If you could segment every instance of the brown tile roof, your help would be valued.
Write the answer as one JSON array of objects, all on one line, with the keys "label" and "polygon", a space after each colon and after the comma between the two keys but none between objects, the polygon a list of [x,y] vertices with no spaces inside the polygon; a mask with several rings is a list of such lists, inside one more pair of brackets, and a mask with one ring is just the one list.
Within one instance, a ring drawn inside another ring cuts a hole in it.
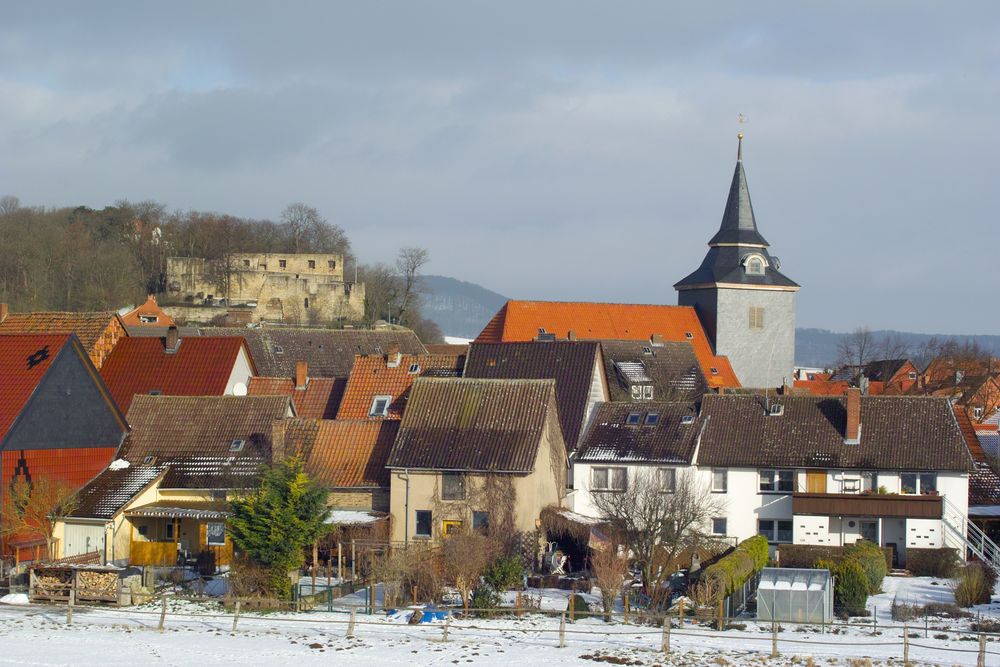
[{"label": "brown tile roof", "polygon": [[[703,424],[703,419],[698,416],[696,404],[689,402],[654,402],[632,403],[613,402],[598,404],[590,428],[573,460],[582,461],[689,463],[694,453],[698,434]],[[629,415],[635,415],[638,420],[637,424],[628,424]],[[687,417],[692,421],[685,423],[683,417]],[[649,415],[655,415],[655,419],[650,419]]]},{"label": "brown tile roof", "polygon": [[497,380],[420,378],[414,384],[408,406],[387,464],[391,468],[528,473],[534,469],[539,447],[555,406],[555,382],[551,380]]},{"label": "brown tile roof", "polygon": [[374,396],[392,396],[387,418],[397,420],[402,418],[411,387],[416,378],[421,376],[438,377],[457,377],[461,375],[464,358],[441,355],[400,355],[398,364],[389,368],[387,357],[383,355],[356,356],[337,415],[337,419],[368,419]]},{"label": "brown tile roof", "polygon": [[464,374],[466,378],[501,379],[555,379],[556,397],[563,436],[570,452],[576,448],[583,428],[585,415],[596,367],[599,362],[599,343],[595,341],[560,341],[547,343],[522,342],[514,343],[473,343],[466,361]]},{"label": "brown tile roof", "polygon": [[[122,447],[119,457],[134,466],[149,465],[143,463],[146,457],[153,457],[152,465],[168,467],[162,488],[222,489],[241,488],[252,485],[261,465],[271,461],[271,442],[273,421],[284,418],[289,408],[289,398],[279,396],[245,396],[180,397],[139,395],[134,398],[127,417],[132,430]],[[244,440],[241,451],[231,451],[233,440]]]},{"label": "brown tile roof", "polygon": [[653,386],[653,401],[696,400],[709,389],[692,347],[689,343],[665,342],[657,344],[641,341],[600,341],[611,401],[629,401],[633,399],[631,387]]},{"label": "brown tile roof", "polygon": [[219,396],[223,394],[244,343],[240,337],[216,338],[183,338],[175,352],[168,353],[163,338],[129,338],[121,339],[101,370],[101,375],[122,411],[128,412],[134,395],[158,391],[163,395],[180,396]]},{"label": "brown tile roof", "polygon": [[783,406],[783,415],[768,416],[761,396],[706,394],[702,403],[702,416],[708,419],[702,438],[698,456],[699,465],[741,467],[818,467],[886,470],[942,470],[969,471],[972,461],[948,400],[923,397],[864,396],[861,400],[861,442],[857,445],[843,444],[846,421],[846,399],[842,397],[779,396],[770,399],[770,404]]},{"label": "brown tile roof", "polygon": [[974,462],[974,468],[969,477],[969,495],[968,502],[970,506],[1000,505],[1000,477],[991,465],[989,459],[980,442],[973,422],[965,408],[958,406],[953,406],[954,413],[970,455]]},{"label": "brown tile roof", "polygon": [[268,377],[294,377],[296,361],[307,361],[312,376],[319,377],[347,378],[356,355],[385,354],[391,344],[397,344],[402,354],[426,354],[427,350],[412,331],[335,330],[331,329],[272,327],[242,328],[220,328],[201,328],[201,336],[241,336],[246,339],[259,374]]},{"label": "brown tile roof", "polygon": [[292,400],[297,416],[310,419],[335,419],[346,382],[341,379],[309,377],[305,389],[296,390],[294,379],[285,378],[253,377],[248,386],[248,395],[254,396],[273,395],[289,396]]},{"label": "brown tile roof", "polygon": [[389,486],[389,473],[386,464],[398,430],[399,421],[337,420],[293,419],[285,423],[285,452],[298,452],[304,457],[308,474],[328,488],[365,488]]},{"label": "brown tile roof", "polygon": [[543,330],[559,339],[568,338],[571,331],[578,340],[650,340],[651,336],[658,335],[668,341],[691,343],[710,387],[736,388],[740,384],[726,356],[716,356],[693,307],[636,304],[523,301],[510,300],[498,312],[477,337],[476,342],[510,342],[535,340]]},{"label": "brown tile roof", "polygon": [[433,354],[453,356],[463,356],[467,354],[469,349],[469,343],[464,343],[462,344],[425,344],[428,353]]},{"label": "brown tile roof", "polygon": [[118,335],[112,331],[110,337],[104,338],[109,328],[118,330],[121,335],[125,335],[119,316],[114,311],[100,311],[96,312],[53,312],[9,313],[0,323],[0,334],[15,333],[35,333],[58,334],[75,333],[83,346],[99,369],[117,342]]}]

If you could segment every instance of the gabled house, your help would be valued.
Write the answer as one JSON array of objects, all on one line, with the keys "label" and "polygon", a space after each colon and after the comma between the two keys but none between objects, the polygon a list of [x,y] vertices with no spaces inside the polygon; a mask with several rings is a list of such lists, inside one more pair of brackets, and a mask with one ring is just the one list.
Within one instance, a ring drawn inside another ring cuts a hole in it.
[{"label": "gabled house", "polygon": [[356,356],[337,415],[339,420],[380,419],[400,420],[403,415],[412,384],[418,377],[461,377],[465,357],[453,355],[417,355],[403,354],[393,343],[385,354],[376,355]]},{"label": "gabled house", "polygon": [[310,376],[307,362],[301,361],[297,363],[294,377],[288,378],[281,377],[275,378],[258,376],[251,378],[248,387],[248,395],[279,395],[291,397],[297,416],[309,419],[335,419],[341,399],[342,385],[331,378],[318,378]]},{"label": "gabled house", "polygon": [[594,341],[557,341],[548,343],[473,343],[466,361],[464,374],[466,378],[517,380],[554,380],[558,414],[564,441],[570,453],[575,449],[597,402],[608,400],[608,387],[604,376],[600,342]]},{"label": "gabled house", "polygon": [[138,394],[177,396],[212,396],[233,395],[237,390],[245,392],[247,384],[256,371],[244,340],[239,337],[199,337],[181,338],[175,327],[171,327],[164,338],[134,337],[123,339],[101,369],[101,374],[122,411],[129,412],[133,397]]},{"label": "gabled house", "polygon": [[[127,425],[85,349],[75,334],[58,334],[0,335],[0,452],[2,456],[0,480],[0,502],[18,478],[28,482],[45,478],[75,489],[84,485],[112,461],[127,431]],[[37,546],[39,535],[18,536],[22,546]],[[34,552],[29,548],[23,556]]]},{"label": "gabled house", "polygon": [[704,426],[704,418],[699,416],[696,403],[690,402],[649,401],[645,402],[612,402],[598,404],[591,426],[572,459],[573,475],[572,510],[586,516],[596,517],[600,515],[593,499],[595,494],[616,492],[625,489],[638,475],[656,474],[665,492],[673,492],[679,474],[691,470],[699,436]]},{"label": "gabled house", "polygon": [[546,342],[557,340],[618,340],[651,341],[655,335],[664,341],[687,342],[691,344],[709,386],[713,388],[739,388],[740,383],[728,359],[723,356],[717,356],[693,306],[672,306],[573,302],[516,301],[511,299],[495,315],[475,340],[476,343],[523,342],[533,341]]},{"label": "gabled house", "polygon": [[280,396],[209,396],[191,397],[139,395],[133,400],[127,417],[132,429],[116,459],[80,491],[78,508],[57,526],[57,534],[65,545],[63,556],[98,550],[104,561],[117,564],[170,566],[206,558],[218,565],[227,565],[232,555],[232,543],[226,531],[229,497],[257,486],[261,466],[272,462],[272,430],[276,421],[295,416],[290,399]]},{"label": "gabled house", "polygon": [[867,362],[864,367],[864,374],[870,384],[869,393],[875,395],[901,395],[909,393],[911,389],[918,384],[919,376],[919,371],[912,361],[908,359],[888,359]]},{"label": "gabled house", "polygon": [[120,317],[115,312],[51,312],[9,313],[6,303],[0,305],[0,334],[75,334],[96,368],[100,369],[119,341],[128,335]]},{"label": "gabled house", "polygon": [[120,316],[123,324],[126,328],[163,327],[177,326],[175,320],[161,308],[157,303],[155,295],[149,295],[144,303]]},{"label": "gabled house", "polygon": [[654,336],[651,341],[601,341],[601,348],[610,401],[658,401],[697,400],[708,390],[708,385],[692,346],[688,343],[669,342]]},{"label": "gabled house", "polygon": [[845,397],[778,397],[705,395],[700,411],[705,423],[695,462],[711,490],[726,501],[727,513],[716,522],[716,532],[741,539],[757,533],[766,535],[779,552],[782,543],[842,546],[863,538],[892,549],[897,563],[905,564],[907,550],[952,546],[964,553],[969,477],[973,463],[949,401],[926,397],[863,396],[854,388]]},{"label": "gabled house", "polygon": [[563,504],[567,464],[566,450],[558,420],[555,382],[551,380],[503,380],[419,378],[415,383],[388,461],[393,542],[433,542],[458,531],[479,530],[511,538],[534,531],[541,512],[546,506]]}]

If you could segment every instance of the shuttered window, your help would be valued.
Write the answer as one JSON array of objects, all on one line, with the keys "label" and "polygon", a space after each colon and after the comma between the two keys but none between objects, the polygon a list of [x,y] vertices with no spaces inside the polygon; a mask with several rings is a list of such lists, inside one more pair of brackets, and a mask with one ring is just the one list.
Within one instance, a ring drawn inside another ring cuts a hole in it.
[{"label": "shuttered window", "polygon": [[764,328],[764,307],[749,307],[749,328],[755,330],[760,330]]}]

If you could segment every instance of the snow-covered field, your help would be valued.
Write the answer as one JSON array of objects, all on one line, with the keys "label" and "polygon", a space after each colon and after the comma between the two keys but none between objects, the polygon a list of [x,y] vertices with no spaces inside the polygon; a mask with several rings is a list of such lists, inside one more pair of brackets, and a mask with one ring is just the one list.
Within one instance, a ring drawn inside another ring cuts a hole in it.
[{"label": "snow-covered field", "polygon": [[[66,625],[66,608],[34,605],[0,605],[0,664],[52,665],[87,664],[120,665],[142,663],[187,665],[327,663],[350,660],[356,664],[403,665],[425,664],[546,665],[593,664],[724,666],[729,665],[841,665],[849,667],[899,664],[902,656],[902,629],[889,627],[892,597],[915,604],[952,599],[946,583],[920,578],[887,578],[881,595],[871,598],[879,613],[879,630],[858,623],[822,633],[818,627],[786,627],[779,634],[780,659],[770,659],[771,629],[748,621],[744,629],[719,632],[691,625],[671,631],[671,654],[662,653],[660,628],[606,623],[588,618],[566,626],[566,648],[559,648],[559,618],[534,615],[523,618],[456,620],[449,624],[449,641],[443,641],[444,622],[406,625],[405,614],[392,619],[358,613],[354,639],[346,637],[349,615],[343,611],[241,616],[234,634],[232,617],[215,605],[172,600],[163,633],[157,631],[159,603],[125,609],[76,607],[72,625]],[[910,659],[916,664],[976,665],[976,637],[944,633],[968,628],[970,620],[931,619],[925,639],[923,623],[911,627]],[[535,591],[544,608],[559,608],[564,591]],[[1000,665],[1000,638],[990,638],[986,664]],[[977,608],[979,614],[1000,618],[999,604]]]}]

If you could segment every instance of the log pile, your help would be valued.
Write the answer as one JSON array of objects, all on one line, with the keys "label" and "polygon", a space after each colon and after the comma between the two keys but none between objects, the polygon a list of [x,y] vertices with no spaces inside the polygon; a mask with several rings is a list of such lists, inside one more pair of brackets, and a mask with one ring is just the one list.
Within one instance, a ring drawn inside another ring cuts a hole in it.
[{"label": "log pile", "polygon": [[34,576],[34,584],[33,595],[39,598],[46,599],[68,599],[72,583],[72,571],[48,570],[38,570]]},{"label": "log pile", "polygon": [[113,571],[96,571],[78,570],[76,574],[76,583],[77,597],[83,599],[109,599],[116,600],[118,595],[118,573]]}]

